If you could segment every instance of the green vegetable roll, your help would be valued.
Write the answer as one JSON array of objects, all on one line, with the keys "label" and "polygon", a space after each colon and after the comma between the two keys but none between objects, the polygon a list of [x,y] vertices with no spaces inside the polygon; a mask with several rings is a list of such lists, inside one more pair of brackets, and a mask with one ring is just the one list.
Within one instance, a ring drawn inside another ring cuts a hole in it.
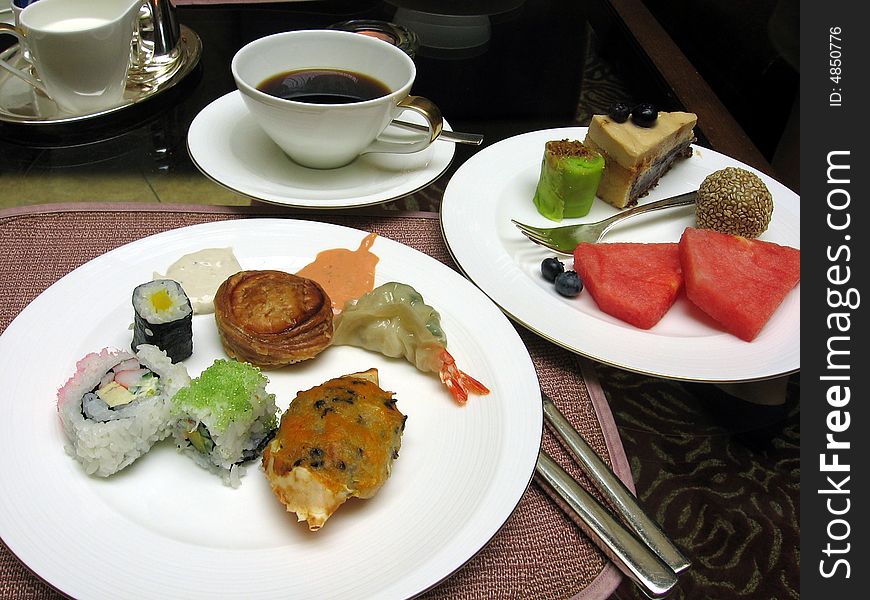
[{"label": "green vegetable roll", "polygon": [[599,153],[588,148],[578,141],[561,140],[546,142],[539,181],[533,200],[536,207],[542,215],[552,220],[559,221],[567,217],[581,217],[589,214],[604,168],[604,159]]}]

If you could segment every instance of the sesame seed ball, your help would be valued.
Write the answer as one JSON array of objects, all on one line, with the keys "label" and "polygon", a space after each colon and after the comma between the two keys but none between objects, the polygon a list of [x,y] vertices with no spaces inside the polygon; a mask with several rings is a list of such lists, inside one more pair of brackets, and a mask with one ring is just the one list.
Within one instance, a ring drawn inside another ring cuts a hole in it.
[{"label": "sesame seed ball", "polygon": [[696,218],[698,227],[750,238],[758,237],[768,228],[773,210],[773,200],[770,192],[762,180],[752,172],[740,168],[728,167],[710,174],[702,183],[697,194]]}]

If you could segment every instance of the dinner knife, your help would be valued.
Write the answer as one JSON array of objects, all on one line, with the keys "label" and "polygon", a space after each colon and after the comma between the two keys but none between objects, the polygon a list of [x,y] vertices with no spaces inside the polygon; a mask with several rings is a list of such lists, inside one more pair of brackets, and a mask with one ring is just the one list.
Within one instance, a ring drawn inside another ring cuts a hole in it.
[{"label": "dinner knife", "polygon": [[669,593],[677,582],[677,576],[661,559],[611,515],[609,511],[587,492],[545,452],[540,450],[536,467],[536,472],[544,490],[565,513],[577,524],[617,567],[651,598],[660,598]]},{"label": "dinner knife", "polygon": [[595,486],[612,506],[628,527],[666,563],[674,573],[679,573],[690,567],[690,562],[666,535],[652,518],[647,515],[634,496],[622,482],[595,452],[546,395],[542,393],[544,415],[548,423],[567,447],[571,454],[591,479]]}]

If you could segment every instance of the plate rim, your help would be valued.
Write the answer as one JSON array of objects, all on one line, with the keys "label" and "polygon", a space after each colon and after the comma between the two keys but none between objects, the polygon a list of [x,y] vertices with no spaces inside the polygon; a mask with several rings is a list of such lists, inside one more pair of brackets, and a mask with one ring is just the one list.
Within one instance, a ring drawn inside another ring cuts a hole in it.
[{"label": "plate rim", "polygon": [[[475,543],[476,549],[457,563],[447,572],[434,579],[430,579],[425,586],[414,591],[412,595],[417,595],[437,586],[460,569],[484,549],[506,524],[523,499],[534,476],[534,466],[537,455],[537,449],[533,457],[529,457],[529,472],[527,478],[522,478],[522,486],[519,485],[519,477],[516,483],[517,496],[509,510],[497,519],[498,523],[484,540]],[[238,223],[247,223],[253,228],[255,222],[271,221],[280,227],[294,227],[296,223],[313,224],[317,227],[350,231],[360,239],[369,232],[351,227],[318,221],[299,219],[285,219],[273,217],[249,218],[222,220],[192,225],[168,230],[168,232],[188,232],[192,229],[204,229],[233,227]],[[451,274],[447,277],[464,280],[468,294],[480,294],[479,299],[487,304],[487,312],[492,308],[492,318],[504,318],[501,312],[474,285],[448,266],[421,251],[384,236],[378,236],[402,253],[410,251],[431,264],[433,268]],[[537,390],[538,382],[536,369],[527,348],[506,318],[504,331],[512,337],[517,345],[516,349],[522,349],[522,361],[526,366],[531,383]],[[135,240],[90,260],[59,279],[37,297],[42,296],[62,280],[73,277],[77,270],[89,264],[105,260],[106,255],[155,239],[159,239],[165,232],[161,232]],[[17,546],[9,544],[7,535],[0,535],[13,555],[42,581],[53,589],[63,592],[63,583],[55,576],[57,584],[50,580],[41,572],[34,569],[17,550]],[[536,428],[533,440],[529,439],[530,444],[539,450],[543,435],[543,412],[538,402],[530,402],[528,406],[535,409],[535,415],[539,418],[541,427]],[[9,341],[8,333],[11,329],[14,335],[22,320],[22,316],[29,312],[32,302],[15,317],[0,337],[5,342]],[[73,357],[72,363],[80,357]],[[21,531],[17,535],[20,541]]]},{"label": "plate rim", "polygon": [[[439,166],[416,187],[396,186],[375,194],[371,194],[368,200],[362,201],[324,204],[312,199],[288,197],[281,198],[268,194],[257,194],[255,190],[234,186],[220,179],[218,175],[208,170],[203,164],[202,157],[198,160],[191,142],[191,137],[203,114],[210,115],[205,111],[230,110],[236,107],[224,108],[223,103],[230,104],[235,103],[244,108],[240,91],[233,90],[209,102],[192,120],[185,142],[189,158],[196,168],[211,181],[232,192],[251,199],[275,205],[302,209],[335,210],[369,207],[401,199],[428,187],[449,169],[455,157],[455,144],[444,142],[450,146],[449,155],[440,161]],[[445,118],[442,127],[448,131],[453,130]],[[432,144],[436,154],[439,147],[434,145],[437,141]]]},{"label": "plate rim", "polygon": [[[463,261],[457,248],[458,236],[454,235],[451,243],[449,208],[455,204],[460,207],[462,202],[450,200],[457,194],[457,186],[463,183],[459,178],[467,176],[477,167],[476,162],[484,160],[512,144],[519,143],[525,138],[532,140],[554,139],[569,136],[582,138],[588,128],[583,126],[566,126],[529,131],[512,136],[484,148],[460,166],[451,178],[446,188],[439,217],[443,237],[450,256],[463,274],[483,291],[513,321],[546,340],[578,355],[618,368],[643,375],[696,383],[745,383],[783,377],[799,371],[801,365],[780,369],[774,372],[750,376],[731,376],[713,377],[688,373],[671,372],[667,369],[646,368],[631,361],[621,361],[602,353],[580,348],[537,326],[529,319],[520,316],[504,305],[508,303],[499,297],[498,290],[489,289],[469,267],[467,258]],[[763,179],[776,185],[797,199],[797,209],[799,214],[799,196],[771,177],[740,161],[708,148],[693,145],[697,152],[713,155],[718,160],[726,160],[757,174]],[[512,261],[511,254],[503,252]],[[647,333],[638,328],[636,332]],[[456,231],[462,230],[457,226]]]}]

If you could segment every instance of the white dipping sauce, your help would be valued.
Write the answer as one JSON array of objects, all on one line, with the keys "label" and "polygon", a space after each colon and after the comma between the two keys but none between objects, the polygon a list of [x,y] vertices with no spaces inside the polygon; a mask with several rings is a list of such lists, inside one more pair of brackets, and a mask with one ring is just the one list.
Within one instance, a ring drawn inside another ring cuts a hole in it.
[{"label": "white dipping sauce", "polygon": [[182,287],[189,298],[195,314],[206,314],[214,312],[214,296],[219,286],[230,276],[242,270],[231,248],[209,248],[185,255],[180,258],[169,267],[165,276],[155,273],[155,278],[165,278],[177,281]]}]

